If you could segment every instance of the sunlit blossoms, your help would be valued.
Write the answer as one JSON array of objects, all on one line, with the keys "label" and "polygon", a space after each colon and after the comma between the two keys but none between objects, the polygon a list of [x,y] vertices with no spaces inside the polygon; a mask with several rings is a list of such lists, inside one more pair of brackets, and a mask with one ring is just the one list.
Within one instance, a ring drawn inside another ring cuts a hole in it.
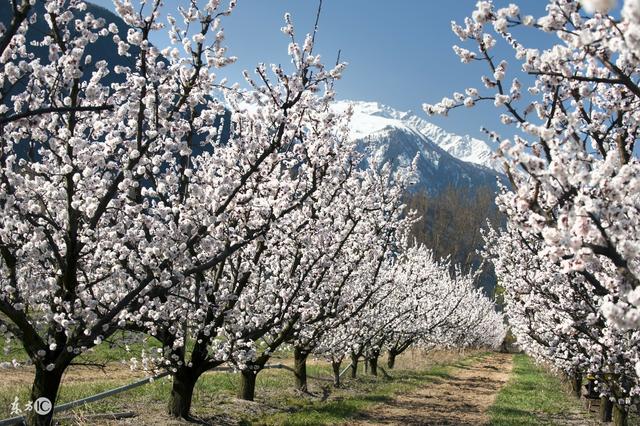
[{"label": "sunlit blossoms", "polygon": [[386,350],[388,354],[388,367],[393,368],[396,357],[411,347],[430,349],[435,347],[476,348],[482,347],[495,349],[501,345],[506,333],[502,315],[496,312],[494,302],[474,286],[474,276],[463,274],[455,268],[453,272],[449,262],[434,259],[433,253],[423,246],[404,247],[401,255],[382,264],[378,279],[379,291],[372,295],[370,303],[341,323],[336,329],[325,334],[313,352],[329,359],[334,365],[339,366],[344,358],[350,359],[354,375],[360,358],[364,358],[375,375],[379,356]]},{"label": "sunlit blossoms", "polygon": [[[549,2],[546,14],[536,20],[521,16],[516,7],[497,9],[489,2],[479,2],[473,17],[465,20],[464,25],[453,24],[454,32],[462,39],[477,45],[476,56],[487,64],[492,75],[481,77],[485,88],[472,98],[475,103],[489,99],[506,114],[502,122],[513,126],[513,137],[502,138],[492,133],[500,143],[500,155],[512,186],[498,197],[498,204],[508,217],[512,233],[538,248],[535,256],[552,275],[544,279],[566,288],[561,294],[582,293],[593,311],[587,320],[599,343],[584,348],[578,324],[567,320],[561,337],[568,345],[565,357],[586,357],[590,368],[602,368],[601,375],[609,383],[600,390],[612,396],[624,416],[626,406],[637,399],[637,331],[640,324],[640,273],[638,260],[640,227],[640,167],[636,145],[640,107],[640,88],[636,83],[639,70],[637,26],[638,1],[624,1],[621,21],[607,14],[614,5],[614,1],[589,1],[557,0]],[[556,35],[556,43],[546,50],[522,45],[515,33],[518,26],[530,26]],[[511,47],[519,64],[504,67],[493,48],[496,37]],[[436,105],[425,105],[426,112],[443,114],[463,104],[446,99]],[[589,315],[585,312],[576,314],[574,306],[557,303],[550,305],[559,315]],[[615,364],[604,367],[602,350],[620,352],[609,358]],[[522,291],[537,293],[543,284],[536,280]],[[511,322],[530,321],[520,312],[512,311]],[[503,284],[508,288],[516,283],[507,279]],[[578,352],[570,349],[574,343],[582,347]],[[605,373],[612,367],[616,374]],[[528,265],[523,259],[521,269]]]},{"label": "sunlit blossoms", "polygon": [[[581,3],[587,13],[593,14],[594,13],[606,13],[610,12],[614,8],[616,4],[616,0],[582,0]],[[630,3],[629,1],[625,3]]]},{"label": "sunlit blossoms", "polygon": [[[0,28],[0,334],[7,349],[21,344],[36,370],[30,399],[45,397],[55,403],[63,375],[79,356],[121,333],[131,339],[158,342],[160,346],[131,358],[131,368],[168,371],[173,381],[168,410],[172,416],[189,418],[194,386],[203,373],[224,363],[242,374],[241,398],[253,399],[256,376],[278,347],[292,345],[303,361],[309,353],[327,355],[358,351],[372,360],[386,346],[397,354],[413,344],[463,347],[498,346],[504,335],[501,315],[496,313],[492,302],[474,287],[473,278],[438,260],[424,247],[410,247],[407,233],[415,215],[402,202],[413,180],[416,164],[393,172],[390,164],[362,163],[362,155],[348,136],[350,113],[336,113],[331,107],[345,63],[326,68],[314,49],[315,32],[298,40],[290,14],[284,18],[290,65],[260,65],[244,74],[244,88],[217,79],[216,70],[236,60],[228,55],[222,23],[234,10],[236,1],[190,1],[171,11],[159,1],[113,1],[122,20],[115,23],[94,16],[92,6],[77,0],[16,1],[11,22]],[[446,102],[451,107],[462,101],[472,107],[479,95],[471,89]],[[150,42],[153,32],[166,31],[171,45],[160,50]],[[28,424],[50,424],[53,414],[29,413]],[[491,5],[483,5],[477,19],[491,20]],[[493,76],[502,81],[508,68],[502,64]],[[476,58],[467,51],[458,50],[464,62]]]}]

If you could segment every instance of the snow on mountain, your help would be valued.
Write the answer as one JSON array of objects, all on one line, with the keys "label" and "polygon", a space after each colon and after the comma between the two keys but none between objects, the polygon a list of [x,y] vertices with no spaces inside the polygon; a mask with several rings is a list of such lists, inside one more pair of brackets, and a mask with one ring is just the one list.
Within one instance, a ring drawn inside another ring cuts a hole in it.
[{"label": "snow on mountain", "polygon": [[436,193],[449,186],[468,188],[483,186],[496,187],[496,182],[499,175],[497,164],[493,159],[493,151],[485,142],[466,136],[461,136],[450,133],[408,112],[401,112],[375,102],[339,101],[334,104],[335,111],[345,111],[350,105],[354,111],[350,124],[351,138],[359,142],[366,153],[366,158],[376,158],[378,162],[389,161],[396,167],[408,166],[418,153],[418,190],[424,190],[430,193]]},{"label": "snow on mountain", "polygon": [[419,134],[425,137],[453,156],[463,161],[483,166],[497,171],[501,173],[502,169],[500,164],[494,157],[495,147],[487,142],[467,135],[462,136],[448,132],[440,127],[415,115],[411,111],[407,112],[399,111],[376,102],[350,101],[339,101],[335,107],[339,110],[345,110],[348,105],[352,105],[354,112],[351,129],[353,138],[358,139],[386,128],[392,127]]},{"label": "snow on mountain", "polygon": [[418,131],[437,144],[443,149],[453,156],[463,161],[480,165],[497,171],[502,173],[502,167],[499,161],[495,157],[495,149],[486,142],[467,135],[462,136],[448,132],[436,125],[425,121],[420,118],[415,116],[411,116],[408,121],[415,126]]},{"label": "snow on mountain", "polygon": [[[419,156],[418,166],[419,180],[416,190],[423,189],[431,193],[438,192],[448,186],[462,187],[487,186],[496,186],[496,171],[463,161],[469,161],[489,166],[490,150],[482,141],[450,134],[436,126],[408,112],[401,112],[374,102],[337,102],[336,109],[346,109],[349,103],[353,105],[354,113],[351,125],[352,137],[362,143],[362,148],[367,150],[368,158],[375,157],[381,162],[390,161],[394,167],[408,166],[418,152]],[[110,38],[102,38],[87,47],[95,62],[105,60],[111,65],[132,66],[131,59],[117,54],[117,47]],[[104,8],[88,3],[87,10],[95,16],[116,24],[122,37],[126,37],[126,24],[117,16]],[[42,18],[44,14],[44,5],[38,1],[34,7],[39,18],[30,28],[27,34],[27,40],[38,40],[47,30],[47,25]],[[0,23],[9,24],[11,17],[8,0],[0,0]],[[229,136],[229,120],[221,118],[223,139]],[[47,48],[34,49],[37,56],[45,58],[48,53]],[[115,81],[122,77],[113,73],[106,78],[106,82]]]}]

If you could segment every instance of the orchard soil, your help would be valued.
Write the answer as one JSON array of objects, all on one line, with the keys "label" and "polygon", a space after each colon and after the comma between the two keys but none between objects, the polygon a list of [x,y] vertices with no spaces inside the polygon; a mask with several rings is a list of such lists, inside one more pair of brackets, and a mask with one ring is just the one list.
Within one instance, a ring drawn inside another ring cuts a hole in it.
[{"label": "orchard soil", "polygon": [[[308,359],[309,393],[295,391],[293,373],[285,370],[265,370],[258,376],[256,402],[249,402],[236,399],[237,375],[231,373],[213,372],[204,375],[194,396],[193,416],[202,424],[215,425],[279,425],[284,424],[377,425],[489,425],[491,421],[489,410],[501,389],[514,377],[513,355],[497,353],[444,351],[409,351],[397,358],[394,370],[381,371],[376,378],[362,372],[363,362],[359,366],[359,377],[355,380],[345,376],[344,386],[336,390],[331,384],[331,370],[325,361]],[[166,403],[170,388],[170,381],[167,377],[151,384],[57,416],[63,425],[184,425],[195,424],[169,417],[166,413]],[[74,367],[66,374],[63,385],[67,387],[67,399],[72,400],[131,382],[145,375],[141,372],[130,370],[127,365],[109,362],[104,369]],[[31,368],[4,371],[3,385],[26,393],[33,372]],[[534,414],[544,424],[563,425],[592,424],[584,417]],[[133,417],[110,420],[96,416],[106,413],[128,413]],[[289,354],[283,354],[272,363],[293,364]],[[0,395],[7,404],[12,399],[12,395]],[[386,369],[386,359],[380,358],[379,365]]]},{"label": "orchard soil", "polygon": [[508,354],[493,354],[472,365],[459,367],[452,371],[450,376],[396,397],[388,403],[378,405],[361,414],[362,420],[351,424],[360,426],[365,425],[394,424],[401,425],[489,425],[488,407],[492,405],[499,390],[509,379],[512,368],[512,356]]}]

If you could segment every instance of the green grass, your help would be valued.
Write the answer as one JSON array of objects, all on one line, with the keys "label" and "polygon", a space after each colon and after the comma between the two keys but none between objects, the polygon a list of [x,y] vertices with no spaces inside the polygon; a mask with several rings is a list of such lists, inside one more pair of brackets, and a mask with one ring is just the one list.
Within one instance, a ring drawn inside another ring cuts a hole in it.
[{"label": "green grass", "polygon": [[[146,400],[148,402],[155,400],[165,400],[170,387],[162,379],[152,384],[132,389],[121,394],[92,403],[81,409],[91,412],[110,412],[126,401]],[[57,404],[62,404],[100,393],[130,383],[138,379],[113,379],[105,378],[100,372],[95,373],[96,380],[70,383],[63,382],[57,400]],[[10,403],[17,397],[22,406],[29,400],[30,382],[20,386],[13,385],[3,386],[0,390],[0,418],[10,417]]]},{"label": "green grass", "polygon": [[[171,390],[171,377],[165,377],[150,384],[144,385],[84,406],[74,410],[89,413],[101,413],[125,411],[132,407],[156,406],[159,410],[163,410]],[[104,375],[98,370],[92,370],[95,380],[75,381],[63,380],[57,400],[58,405],[93,395],[137,381],[139,377],[120,378],[114,379]],[[237,374],[225,372],[211,372],[203,375],[197,383],[193,401],[194,407],[205,406],[209,404],[212,397],[229,399],[234,397],[239,386],[239,378]],[[0,387],[0,418],[10,417],[9,406],[16,396],[23,403],[29,400],[30,383],[26,381],[21,385],[8,385]],[[257,378],[257,390],[282,388],[282,386],[293,386],[293,379],[291,373],[280,370],[264,370]]]},{"label": "green grass", "polygon": [[491,425],[499,426],[514,425],[524,426],[551,425],[555,423],[549,419],[555,416],[562,416],[571,412],[576,412],[579,403],[568,391],[565,384],[557,377],[550,373],[542,367],[538,366],[527,356],[519,354],[514,356],[514,364],[512,376],[508,383],[501,389],[494,404],[490,409]]},{"label": "green grass", "polygon": [[[369,406],[390,400],[397,394],[405,392],[422,385],[448,379],[455,368],[463,368],[481,359],[485,354],[474,353],[461,360],[427,366],[420,370],[394,370],[389,372],[393,379],[387,379],[381,374],[377,377],[364,375],[360,363],[358,379],[343,377],[344,388],[333,389],[330,381],[309,380],[314,397],[302,395],[294,390],[294,376],[290,371],[278,369],[263,370],[258,376],[256,386],[256,406],[240,404],[235,398],[239,385],[239,375],[225,372],[210,372],[202,376],[195,387],[192,414],[216,424],[216,416],[231,417],[244,424],[269,425],[301,425],[346,424]],[[165,378],[73,410],[77,415],[129,411],[135,411],[141,420],[149,420],[165,413],[171,386],[171,378]],[[65,403],[133,382],[138,378],[124,374],[109,376],[95,369],[86,371],[82,379],[63,379],[57,404]],[[13,381],[0,387],[0,418],[9,417],[9,407],[16,395],[22,403],[27,401],[31,381],[27,374],[22,381]],[[332,375],[328,362],[313,363],[308,364],[308,375],[331,379]],[[331,393],[327,401],[320,401],[323,386],[329,386]],[[92,355],[100,358],[103,354],[102,349]],[[282,362],[274,358],[273,363]]]},{"label": "green grass", "polygon": [[274,414],[245,419],[244,424],[275,425],[323,425],[346,424],[360,413],[375,404],[391,401],[395,395],[404,393],[423,385],[440,381],[451,377],[452,371],[456,368],[462,368],[477,362],[487,354],[482,353],[469,356],[457,362],[444,365],[434,365],[423,371],[411,370],[394,370],[390,373],[393,379],[386,379],[382,377],[360,376],[356,380],[348,379],[346,389],[334,391],[335,395],[327,401],[309,400],[296,399],[288,402],[288,407],[284,406],[282,411]]}]

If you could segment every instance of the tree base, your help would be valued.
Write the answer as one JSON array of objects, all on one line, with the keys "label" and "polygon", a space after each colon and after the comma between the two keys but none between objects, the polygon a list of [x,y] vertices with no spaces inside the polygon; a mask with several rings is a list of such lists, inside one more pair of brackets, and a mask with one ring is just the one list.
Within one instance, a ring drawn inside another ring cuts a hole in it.
[{"label": "tree base", "polygon": [[243,370],[241,373],[241,382],[238,394],[238,398],[248,401],[254,401],[255,393],[255,387],[257,375],[258,372],[253,370]]},{"label": "tree base", "polygon": [[308,392],[307,374],[306,367],[306,361],[308,356],[308,352],[296,347],[294,350],[294,372],[296,380],[296,389],[302,392]]},{"label": "tree base", "polygon": [[190,414],[193,393],[197,379],[191,372],[186,371],[182,372],[179,370],[173,377],[173,383],[168,408],[168,414],[175,418],[180,418],[189,421],[194,421],[193,417]]},{"label": "tree base", "polygon": [[341,362],[331,362],[334,379],[334,387],[339,388],[340,386],[340,370]]}]

